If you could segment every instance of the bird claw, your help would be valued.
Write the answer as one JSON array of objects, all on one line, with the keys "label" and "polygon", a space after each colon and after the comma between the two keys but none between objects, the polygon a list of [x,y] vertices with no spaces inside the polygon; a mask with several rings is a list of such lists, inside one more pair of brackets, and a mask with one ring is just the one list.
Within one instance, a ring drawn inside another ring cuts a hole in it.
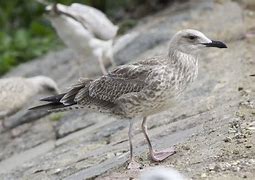
[{"label": "bird claw", "polygon": [[164,160],[170,156],[176,153],[175,149],[173,148],[168,148],[160,151],[156,151],[151,153],[151,159],[156,162],[160,162]]}]

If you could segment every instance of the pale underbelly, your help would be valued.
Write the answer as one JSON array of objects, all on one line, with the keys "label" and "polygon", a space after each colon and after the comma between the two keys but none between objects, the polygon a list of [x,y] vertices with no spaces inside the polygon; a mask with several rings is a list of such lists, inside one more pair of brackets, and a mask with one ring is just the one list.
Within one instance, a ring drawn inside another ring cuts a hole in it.
[{"label": "pale underbelly", "polygon": [[163,111],[165,111],[176,105],[176,98],[172,98],[168,100],[161,100],[149,102],[144,102],[138,105],[130,107],[125,107],[125,110],[124,110],[127,117],[133,118],[136,117],[143,117],[148,116],[159,113]]},{"label": "pale underbelly", "polygon": [[170,109],[175,106],[176,102],[176,100],[175,99],[171,99],[171,100],[165,102],[161,104],[159,104],[155,107],[153,107],[149,109],[149,108],[144,110],[142,114],[142,116],[147,116],[159,113],[167,110]]}]

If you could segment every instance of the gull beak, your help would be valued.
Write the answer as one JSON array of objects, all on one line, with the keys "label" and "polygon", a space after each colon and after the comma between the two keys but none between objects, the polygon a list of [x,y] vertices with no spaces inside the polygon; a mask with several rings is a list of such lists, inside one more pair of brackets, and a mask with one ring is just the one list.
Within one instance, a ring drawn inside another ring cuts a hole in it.
[{"label": "gull beak", "polygon": [[223,48],[227,48],[226,44],[224,44],[224,43],[220,41],[216,41],[212,40],[212,42],[208,43],[201,43],[207,47],[212,47]]}]

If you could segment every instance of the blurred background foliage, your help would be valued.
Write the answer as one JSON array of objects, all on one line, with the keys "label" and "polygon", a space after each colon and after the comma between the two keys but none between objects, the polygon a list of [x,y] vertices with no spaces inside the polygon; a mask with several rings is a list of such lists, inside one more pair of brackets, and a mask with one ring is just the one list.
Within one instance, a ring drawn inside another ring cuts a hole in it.
[{"label": "blurred background foliage", "polygon": [[[9,0],[7,1],[1,0],[0,4],[0,75],[2,75],[18,64],[31,60],[44,54],[49,51],[55,50],[63,46],[49,22],[43,15],[45,6],[34,0]],[[75,2],[81,3],[93,6],[103,11],[116,23],[120,23],[122,34],[126,29],[135,25],[136,19],[145,15],[152,11],[158,10],[172,0],[58,0],[56,1],[48,1],[52,3],[56,2],[68,5]]]}]

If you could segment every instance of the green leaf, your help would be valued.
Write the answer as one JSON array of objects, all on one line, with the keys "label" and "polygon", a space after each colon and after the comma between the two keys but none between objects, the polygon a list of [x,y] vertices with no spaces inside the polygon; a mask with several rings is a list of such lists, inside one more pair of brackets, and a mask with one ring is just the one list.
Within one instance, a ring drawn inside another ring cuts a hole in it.
[{"label": "green leaf", "polygon": [[53,32],[51,28],[38,22],[32,22],[30,26],[30,32],[32,35],[41,36],[52,36]]},{"label": "green leaf", "polygon": [[28,40],[29,36],[27,32],[27,31],[24,30],[24,29],[20,29],[17,31],[16,32],[14,36],[14,47],[21,50],[26,49],[24,48],[28,47]]},{"label": "green leaf", "polygon": [[0,52],[7,50],[10,48],[12,42],[12,38],[6,33],[2,32],[0,32],[0,44],[1,44],[0,48]]}]

